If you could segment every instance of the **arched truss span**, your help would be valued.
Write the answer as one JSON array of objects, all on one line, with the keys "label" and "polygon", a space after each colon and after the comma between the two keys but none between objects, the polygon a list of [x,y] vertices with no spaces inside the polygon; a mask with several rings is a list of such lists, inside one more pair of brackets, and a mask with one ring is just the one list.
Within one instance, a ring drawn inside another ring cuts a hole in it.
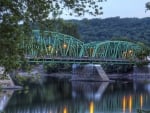
[{"label": "arched truss span", "polygon": [[125,59],[130,58],[135,58],[136,55],[138,51],[141,51],[140,45],[139,47],[138,45],[131,42],[123,41],[105,41],[103,42],[93,42],[85,44],[84,45],[81,50],[80,53],[80,57],[85,56],[97,58],[106,58],[117,59],[121,58]]},{"label": "arched truss span", "polygon": [[42,32],[38,30],[33,30],[33,34],[30,41],[28,43],[23,45],[25,49],[25,54],[30,56],[33,57],[42,57],[40,56],[47,57],[45,56],[52,57],[74,57],[72,58],[81,57],[85,57],[85,56],[89,58],[102,58],[117,59],[121,58],[122,59],[130,59],[135,58],[137,53],[142,50],[140,46],[131,42],[123,41],[113,41],[93,42],[84,44],[83,42],[71,36],[55,32],[47,31],[42,31]]},{"label": "arched truss span", "polygon": [[80,52],[81,47],[82,49],[83,42],[71,36],[62,34],[60,33],[48,31],[44,31],[42,32],[38,30],[33,30],[33,36],[31,40],[27,46],[26,47],[26,54],[32,56],[36,57],[41,56],[45,56],[58,57],[62,57],[66,56],[71,57],[78,57]]}]

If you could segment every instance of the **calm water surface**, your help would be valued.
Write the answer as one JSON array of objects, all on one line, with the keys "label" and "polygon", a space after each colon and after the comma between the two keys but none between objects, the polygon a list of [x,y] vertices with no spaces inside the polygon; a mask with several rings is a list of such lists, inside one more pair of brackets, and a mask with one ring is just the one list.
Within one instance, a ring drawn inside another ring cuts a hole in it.
[{"label": "calm water surface", "polygon": [[150,82],[144,81],[140,82],[124,82],[110,83],[104,82],[102,83],[98,82],[94,83],[88,82],[78,82],[58,81],[54,81],[49,79],[44,85],[40,86],[31,86],[33,87],[27,90],[15,91],[9,101],[4,110],[7,113],[137,113],[136,110],[141,108],[144,109],[150,109]]}]

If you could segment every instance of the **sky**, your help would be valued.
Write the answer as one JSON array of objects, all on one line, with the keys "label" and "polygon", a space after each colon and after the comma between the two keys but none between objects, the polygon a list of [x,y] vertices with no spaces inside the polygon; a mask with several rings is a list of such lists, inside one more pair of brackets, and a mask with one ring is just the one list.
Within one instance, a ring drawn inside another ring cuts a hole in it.
[{"label": "sky", "polygon": [[150,11],[145,12],[146,8],[145,7],[145,3],[150,1],[150,0],[107,0],[106,2],[102,2],[103,11],[103,15],[95,17],[91,16],[92,15],[87,15],[79,17],[75,17],[67,15],[66,17],[66,15],[62,15],[61,18],[68,19],[78,19],[89,18],[87,19],[96,18],[106,18],[119,16],[121,18],[132,17],[130,18],[138,17],[136,18],[150,17]]}]

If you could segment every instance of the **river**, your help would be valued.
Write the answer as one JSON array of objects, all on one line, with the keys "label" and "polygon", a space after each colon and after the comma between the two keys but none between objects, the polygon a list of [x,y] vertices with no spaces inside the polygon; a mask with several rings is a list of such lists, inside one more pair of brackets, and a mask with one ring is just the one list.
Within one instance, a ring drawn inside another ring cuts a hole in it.
[{"label": "river", "polygon": [[[7,103],[3,110],[6,113],[137,113],[137,109],[143,109],[147,110],[150,109],[150,81],[146,80],[138,81],[132,81],[110,82],[112,83],[104,82],[73,82],[66,80],[55,80],[51,78],[47,78],[47,79],[43,85],[35,85],[37,86],[32,85],[30,89],[22,90],[15,91],[13,94],[9,94],[10,98]],[[3,96],[3,101],[1,100],[0,102],[3,103],[6,101],[6,93],[5,95],[5,99]]]}]

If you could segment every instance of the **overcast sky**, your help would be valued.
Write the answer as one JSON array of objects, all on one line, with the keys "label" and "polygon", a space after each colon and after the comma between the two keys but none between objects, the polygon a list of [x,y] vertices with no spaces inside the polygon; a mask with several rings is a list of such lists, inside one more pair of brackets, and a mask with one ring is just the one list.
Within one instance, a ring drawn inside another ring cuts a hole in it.
[{"label": "overcast sky", "polygon": [[[104,2],[102,3],[103,11],[104,14],[100,16],[94,18],[104,18],[113,17],[120,16],[121,18],[128,17],[136,17],[141,18],[146,17],[150,17],[150,11],[149,11],[145,13],[145,3],[149,1],[150,1],[150,0],[107,0],[107,2]],[[78,17],[75,17],[67,15],[68,16],[64,15],[60,17],[63,17],[61,18],[68,19],[74,19],[89,18],[93,18],[93,17],[88,15],[80,17],[76,18]]]}]

